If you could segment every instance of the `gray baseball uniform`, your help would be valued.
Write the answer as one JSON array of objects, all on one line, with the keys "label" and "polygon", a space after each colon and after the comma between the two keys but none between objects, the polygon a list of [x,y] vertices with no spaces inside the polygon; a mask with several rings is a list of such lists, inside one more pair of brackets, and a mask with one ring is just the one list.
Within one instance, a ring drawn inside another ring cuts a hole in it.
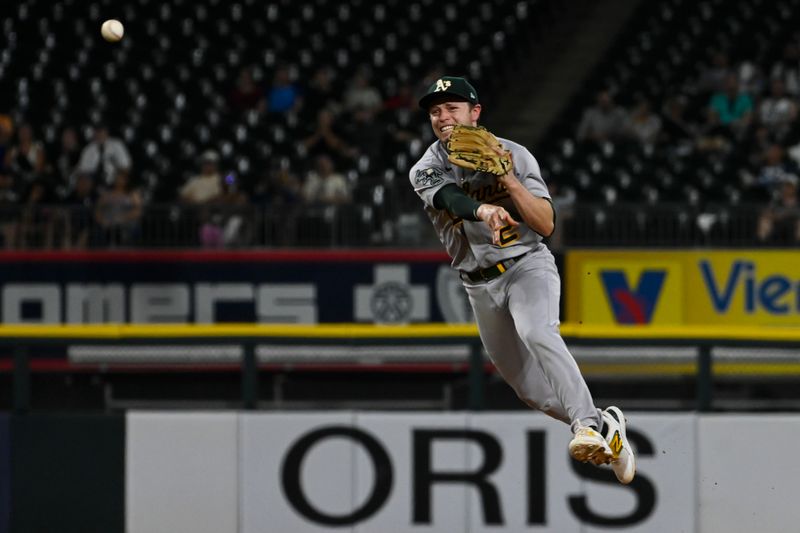
[{"label": "gray baseball uniform", "polygon": [[[573,432],[580,426],[600,426],[600,412],[594,405],[590,393],[577,365],[559,333],[560,279],[552,254],[542,241],[542,237],[522,222],[507,191],[492,174],[466,170],[449,163],[445,148],[440,141],[435,141],[410,171],[410,180],[449,255],[452,259],[452,267],[459,270],[475,315],[482,342],[499,372],[525,403],[571,425]],[[485,222],[455,219],[445,210],[433,207],[434,194],[447,184],[456,184],[477,201],[503,206],[521,225],[503,228],[500,245],[493,244],[491,231]],[[537,161],[525,147],[505,139],[498,139],[512,153],[515,175],[531,193],[538,197],[550,198]],[[495,276],[485,281],[479,271],[495,268]]]}]

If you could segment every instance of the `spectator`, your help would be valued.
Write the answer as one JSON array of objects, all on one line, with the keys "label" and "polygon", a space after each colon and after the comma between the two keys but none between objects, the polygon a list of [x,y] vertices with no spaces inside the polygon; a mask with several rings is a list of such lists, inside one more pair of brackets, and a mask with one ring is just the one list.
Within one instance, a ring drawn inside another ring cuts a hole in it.
[{"label": "spectator", "polygon": [[6,154],[5,166],[7,167],[26,183],[31,183],[36,180],[43,178],[46,164],[45,150],[42,143],[34,138],[32,127],[27,124],[21,124],[17,131],[17,140],[9,149]]},{"label": "spectator", "polygon": [[774,137],[767,128],[763,126],[759,126],[753,130],[753,134],[746,139],[746,144],[743,144],[742,148],[750,151],[750,159],[758,160],[769,147],[776,143],[780,143],[780,141],[774,138]]},{"label": "spectator", "polygon": [[273,76],[272,84],[266,92],[266,110],[270,113],[281,114],[298,109],[302,102],[301,96],[297,87],[291,82],[289,69],[285,66],[278,66]]},{"label": "spectator", "polygon": [[737,69],[737,74],[741,91],[755,97],[762,94],[765,90],[766,82],[762,68],[759,63],[749,60],[745,60],[740,63]]},{"label": "spectator", "polygon": [[75,176],[73,188],[63,201],[66,209],[66,219],[64,241],[64,247],[84,249],[89,245],[89,241],[94,224],[94,214],[98,199],[98,193],[91,175],[87,173],[80,173]]},{"label": "spectator", "polygon": [[724,90],[713,93],[710,103],[710,112],[716,116],[722,126],[729,128],[734,137],[741,138],[746,131],[752,119],[753,101],[750,95],[740,90],[738,78],[735,74],[730,74],[726,77]]},{"label": "spectator", "polygon": [[686,117],[687,102],[685,97],[679,96],[675,96],[668,99],[662,114],[661,140],[666,144],[679,149],[686,147],[691,147],[695,142],[698,133],[696,125],[692,124]]},{"label": "spectator", "polygon": [[382,158],[384,135],[386,129],[385,125],[376,119],[375,110],[370,108],[363,107],[355,110],[352,114],[351,120],[347,121],[346,137],[350,141],[357,147],[359,156],[366,156],[370,164],[374,165],[380,162]]},{"label": "spectator", "polygon": [[711,65],[703,72],[698,81],[697,87],[700,92],[707,96],[719,92],[724,91],[727,78],[736,72],[730,67],[728,54],[719,50],[713,53],[711,60]]},{"label": "spectator", "polygon": [[315,159],[315,168],[307,174],[302,192],[305,203],[309,205],[342,205],[351,202],[351,193],[346,178],[340,173],[336,171],[332,159],[326,156],[322,155]]},{"label": "spectator", "polygon": [[344,134],[336,122],[334,113],[328,109],[323,109],[318,112],[315,128],[310,134],[303,139],[302,144],[305,149],[311,156],[322,155],[326,155],[332,158],[337,164],[341,165],[348,161],[352,160],[358,156],[358,150],[351,145],[345,138]]},{"label": "spectator", "polygon": [[262,173],[260,180],[253,188],[252,203],[260,207],[258,212],[263,217],[260,221],[260,227],[266,243],[272,245],[297,245],[297,221],[302,205],[302,184],[296,173],[292,172],[287,160],[282,161],[274,160],[266,171]]},{"label": "spectator", "polygon": [[11,146],[13,131],[13,121],[8,115],[0,114],[0,167],[5,168],[6,156]]},{"label": "spectator", "polygon": [[762,187],[774,198],[784,182],[798,182],[798,171],[796,166],[790,161],[786,160],[784,148],[778,144],[772,144],[766,151],[763,158],[764,162],[760,170],[756,179],[756,184]]},{"label": "spectator", "polygon": [[49,190],[45,181],[41,179],[36,179],[30,183],[21,208],[19,231],[16,241],[17,246],[21,248],[38,248],[47,249],[52,248],[55,212],[52,205]]},{"label": "spectator", "polygon": [[71,127],[67,127],[62,132],[60,145],[58,154],[55,157],[55,165],[56,181],[59,187],[69,190],[75,186],[76,170],[80,161],[81,151],[76,130]]},{"label": "spectator", "polygon": [[786,138],[797,116],[797,105],[786,93],[784,80],[778,78],[774,78],[771,83],[771,90],[769,95],[763,99],[758,108],[758,123],[765,128],[771,139],[780,141]]},{"label": "spectator", "polygon": [[180,199],[183,203],[191,205],[202,205],[210,202],[222,193],[221,177],[218,168],[219,156],[215,150],[206,150],[201,156],[200,162],[201,164],[200,173],[190,178],[183,186],[179,192]]},{"label": "spectator", "polygon": [[732,140],[733,134],[730,128],[722,124],[718,114],[708,109],[705,118],[705,122],[698,126],[697,133],[696,147],[699,152],[727,154],[731,151],[733,145]]},{"label": "spectator", "polygon": [[662,122],[659,116],[652,112],[650,102],[641,98],[631,113],[628,126],[629,134],[634,141],[644,145],[651,145],[655,143],[661,131]]},{"label": "spectator", "polygon": [[130,171],[132,163],[128,149],[121,139],[110,136],[107,126],[100,124],[95,127],[93,134],[93,140],[82,150],[77,169],[78,172],[88,173],[92,175],[97,186],[111,186],[120,171]]},{"label": "spectator", "polygon": [[770,72],[771,79],[778,79],[782,80],[786,89],[787,93],[796,98],[800,96],[800,46],[795,42],[791,42],[785,45],[782,58],[774,64]]},{"label": "spectator", "polygon": [[370,75],[368,69],[362,68],[356,72],[349,85],[344,95],[344,108],[348,111],[353,112],[359,109],[366,109],[372,112],[376,112],[381,108],[383,101],[380,93],[375,87],[370,84]]},{"label": "spectator", "polygon": [[394,111],[404,109],[416,110],[417,105],[412,86],[407,82],[400,84],[396,92],[384,100],[383,108],[388,111]]},{"label": "spectator", "polygon": [[239,188],[238,179],[234,173],[229,173],[222,181],[222,191],[212,202],[210,215],[200,227],[200,242],[204,247],[239,246],[249,242],[249,237],[252,227],[247,222],[246,212],[249,201],[248,196]]},{"label": "spectator", "polygon": [[284,166],[275,164],[264,173],[261,180],[254,187],[252,199],[253,203],[265,207],[280,207],[290,209],[299,204],[302,194],[302,184],[295,174],[291,172],[288,166]]},{"label": "spectator", "polygon": [[265,104],[263,90],[255,83],[251,67],[244,67],[239,72],[235,86],[230,92],[228,100],[231,111],[237,114],[241,114],[253,109],[263,110]]},{"label": "spectator", "polygon": [[779,195],[761,215],[758,220],[757,235],[759,241],[772,244],[789,244],[793,245],[800,244],[800,206],[798,202],[798,189],[797,180],[783,181],[779,187]]},{"label": "spectator", "polygon": [[626,130],[626,114],[623,108],[617,106],[608,90],[598,92],[595,105],[585,110],[578,128],[577,137],[579,141],[593,141],[597,142],[614,141],[623,138]]},{"label": "spectator", "polygon": [[222,192],[222,177],[219,171],[219,154],[213,150],[206,150],[200,156],[200,173],[189,178],[179,191],[179,198],[181,203],[190,208],[183,212],[184,223],[193,228],[201,228],[199,235],[203,244],[203,237],[202,228],[210,220],[213,213],[209,207]]},{"label": "spectator", "polygon": [[19,204],[19,196],[16,190],[13,175],[4,168],[0,168],[0,237],[2,240],[1,246],[5,248],[14,248],[16,244],[17,222],[20,207]]},{"label": "spectator", "polygon": [[384,129],[383,142],[387,149],[394,153],[407,151],[409,143],[419,138],[419,133],[410,119],[418,113],[417,100],[414,95],[413,88],[409,83],[403,83],[398,88],[396,93],[384,101],[384,111],[380,116],[380,123]]},{"label": "spectator", "polygon": [[303,113],[307,120],[314,120],[318,112],[322,109],[338,105],[338,97],[333,82],[333,73],[331,67],[324,65],[315,70],[310,81],[305,89],[303,97]]},{"label": "spectator", "polygon": [[800,168],[800,141],[797,141],[792,145],[786,148],[786,154],[792,164],[799,168]]},{"label": "spectator", "polygon": [[247,194],[241,190],[238,176],[234,173],[230,173],[221,180],[222,188],[220,193],[213,201],[214,205],[221,206],[236,206],[240,207],[248,204],[249,199]]},{"label": "spectator", "polygon": [[139,190],[131,186],[128,171],[120,168],[117,173],[111,187],[101,193],[95,209],[95,219],[99,226],[98,236],[101,244],[114,246],[119,245],[125,246],[135,244],[139,237],[141,220],[143,212],[142,198]]}]

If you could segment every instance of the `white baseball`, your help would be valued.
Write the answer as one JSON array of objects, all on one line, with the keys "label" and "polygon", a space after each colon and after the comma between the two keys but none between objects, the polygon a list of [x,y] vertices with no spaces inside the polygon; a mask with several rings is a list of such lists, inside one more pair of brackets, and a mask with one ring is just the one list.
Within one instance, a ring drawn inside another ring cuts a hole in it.
[{"label": "white baseball", "polygon": [[124,36],[124,26],[119,20],[113,19],[109,19],[102,24],[101,33],[104,39],[109,42],[117,42]]}]

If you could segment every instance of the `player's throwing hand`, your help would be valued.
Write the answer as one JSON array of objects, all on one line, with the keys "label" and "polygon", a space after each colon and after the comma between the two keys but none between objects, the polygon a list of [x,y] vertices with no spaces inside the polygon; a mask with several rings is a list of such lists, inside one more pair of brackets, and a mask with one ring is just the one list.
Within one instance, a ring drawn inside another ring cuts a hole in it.
[{"label": "player's throwing hand", "polygon": [[485,223],[492,232],[492,236],[493,244],[500,245],[501,231],[508,226],[519,226],[519,222],[515,221],[507,211],[503,207],[491,204],[481,204],[476,211],[477,217]]}]

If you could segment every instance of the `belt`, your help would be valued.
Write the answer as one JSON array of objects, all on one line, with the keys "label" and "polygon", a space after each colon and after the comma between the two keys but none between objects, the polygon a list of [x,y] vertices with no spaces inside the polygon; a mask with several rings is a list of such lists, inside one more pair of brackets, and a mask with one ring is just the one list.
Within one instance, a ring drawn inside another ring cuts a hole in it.
[{"label": "belt", "polygon": [[526,256],[528,252],[523,253],[523,254],[501,261],[490,267],[470,272],[460,271],[460,275],[463,280],[467,280],[474,282],[488,281],[498,277],[516,263]]}]

